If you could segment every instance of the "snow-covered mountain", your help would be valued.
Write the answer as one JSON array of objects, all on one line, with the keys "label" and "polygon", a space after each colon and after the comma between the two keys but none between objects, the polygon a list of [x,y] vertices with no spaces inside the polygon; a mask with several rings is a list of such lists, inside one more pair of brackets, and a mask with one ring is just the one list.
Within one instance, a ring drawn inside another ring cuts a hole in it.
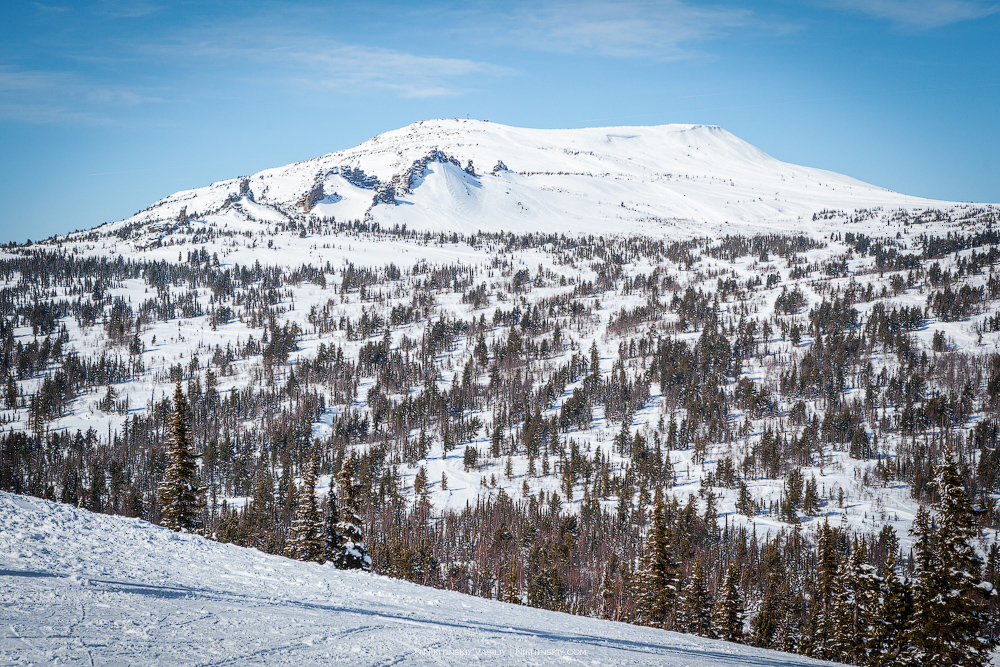
[{"label": "snow-covered mountain", "polygon": [[[751,618],[767,620],[779,604],[782,629],[758,623],[750,642],[866,664],[868,657],[815,649],[806,630],[824,600],[802,545],[835,544],[840,558],[855,553],[884,578],[915,574],[913,518],[935,500],[931,480],[950,447],[983,522],[974,546],[987,560],[986,583],[1000,588],[1000,264],[999,208],[915,199],[819,170],[783,164],[714,126],[525,131],[480,121],[420,122],[339,153],[173,195],[126,220],[0,253],[0,487],[106,513],[162,520],[160,489],[177,379],[191,402],[190,425],[207,502],[201,517],[207,535],[272,553],[288,553],[305,467],[318,458],[323,515],[332,521],[334,496],[356,486],[375,571],[430,586],[590,616],[694,629],[707,590],[719,600],[732,562]],[[535,613],[306,565],[22,499],[9,501],[0,540],[24,567],[10,565],[20,611],[32,598],[51,600],[57,622],[50,631],[38,606],[11,633],[90,644],[104,628],[139,637],[134,659],[195,660],[181,635],[183,623],[217,639],[224,655],[263,661],[298,661],[358,647],[377,663],[376,642],[395,647],[396,623],[377,616],[365,595],[398,599],[429,639],[421,646],[458,656],[463,642],[482,651],[533,626],[527,647],[579,639]],[[672,636],[584,621],[574,626],[617,639],[587,644],[600,661],[721,664],[725,655],[674,653]],[[653,533],[672,536],[683,605],[652,619],[645,584]],[[389,649],[385,661],[430,659],[408,645]],[[156,599],[153,620],[136,617],[135,594]],[[140,555],[151,549],[177,555],[177,568]],[[427,599],[448,601],[449,612],[428,612]],[[351,620],[329,620],[331,606]],[[202,589],[196,578],[224,582]]]},{"label": "snow-covered mountain", "polygon": [[149,244],[182,215],[222,228],[243,229],[248,221],[276,222],[307,214],[320,218],[377,222],[385,229],[397,225],[419,230],[458,232],[492,231],[601,234],[634,232],[674,238],[765,229],[798,231],[814,214],[833,210],[950,208],[950,204],[903,195],[835,173],[781,162],[715,125],[675,125],[561,130],[516,128],[485,121],[455,119],[424,121],[386,133],[348,150],[171,195],[108,230],[135,230],[132,239],[139,248]]},{"label": "snow-covered mountain", "polygon": [[167,530],[141,521],[94,514],[65,505],[0,492],[0,617],[0,664],[284,665],[383,665],[403,663],[410,665],[547,665],[551,664],[692,666],[752,665],[759,667],[830,664],[788,654],[686,635],[491,601],[382,577],[290,560]]}]

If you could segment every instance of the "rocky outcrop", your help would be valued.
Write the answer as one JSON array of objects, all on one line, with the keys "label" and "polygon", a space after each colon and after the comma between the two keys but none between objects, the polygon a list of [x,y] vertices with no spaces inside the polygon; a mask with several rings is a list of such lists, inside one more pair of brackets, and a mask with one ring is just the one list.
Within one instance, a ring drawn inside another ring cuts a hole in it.
[{"label": "rocky outcrop", "polygon": [[297,204],[296,207],[305,212],[310,212],[314,205],[322,200],[324,196],[323,182],[320,179],[311,189],[304,194]]},{"label": "rocky outcrop", "polygon": [[361,169],[348,166],[343,166],[338,169],[331,170],[331,174],[339,173],[343,178],[356,187],[367,189],[375,189],[379,184],[379,179],[373,176],[369,176]]},{"label": "rocky outcrop", "polygon": [[240,180],[239,198],[245,198],[250,201],[255,202],[253,193],[250,187],[250,182],[249,178],[244,178]]}]

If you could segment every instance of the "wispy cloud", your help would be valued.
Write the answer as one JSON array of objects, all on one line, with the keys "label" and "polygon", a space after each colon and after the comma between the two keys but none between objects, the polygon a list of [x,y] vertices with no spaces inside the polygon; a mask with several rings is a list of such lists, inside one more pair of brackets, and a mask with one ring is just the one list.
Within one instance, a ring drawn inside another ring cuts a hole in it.
[{"label": "wispy cloud", "polygon": [[35,7],[38,11],[45,13],[63,13],[71,10],[68,6],[53,5],[48,5],[38,2],[33,2],[31,6]]},{"label": "wispy cloud", "polygon": [[143,46],[145,52],[158,57],[199,62],[210,68],[222,68],[270,85],[291,83],[302,88],[322,89],[347,94],[383,92],[409,98],[439,97],[462,94],[486,77],[506,76],[515,73],[512,69],[477,60],[417,54],[398,50],[341,42],[318,33],[245,23],[239,26],[216,26],[199,32],[173,38],[168,42]]},{"label": "wispy cloud", "polygon": [[118,19],[139,18],[160,12],[168,8],[164,4],[147,0],[103,0],[94,6],[95,13]]},{"label": "wispy cloud", "polygon": [[0,66],[0,117],[38,124],[69,124],[102,125],[114,124],[114,110],[162,101],[160,97],[125,87],[96,84],[78,73],[29,70],[23,70],[7,66]]},{"label": "wispy cloud", "polygon": [[879,18],[888,20],[903,27],[922,30],[934,28],[965,21],[980,19],[1000,12],[1000,4],[975,0],[827,0],[827,4],[846,10],[867,14]]},{"label": "wispy cloud", "polygon": [[409,98],[419,98],[455,95],[463,92],[472,77],[509,75],[513,70],[483,62],[465,59],[424,56],[384,49],[347,45],[337,47],[292,51],[282,54],[295,66],[301,67],[310,75],[301,81],[306,85],[318,85],[339,91],[366,90],[384,90]]},{"label": "wispy cloud", "polygon": [[652,2],[638,0],[616,3],[594,1],[574,2],[555,0],[546,2],[520,4],[506,14],[503,29],[522,46],[539,50],[569,53],[591,53],[602,56],[651,58],[663,60],[687,59],[702,54],[698,46],[702,42],[723,38],[735,32],[751,30],[759,32],[780,33],[796,29],[790,23],[766,22],[757,18],[751,10],[737,7],[713,7],[695,6],[676,0]]},{"label": "wispy cloud", "polygon": [[[201,24],[171,30],[148,26],[138,34],[126,32],[104,40],[81,39],[78,31],[72,40],[51,41],[49,53],[58,54],[53,67],[24,68],[0,63],[0,118],[40,124],[91,125],[127,123],[143,114],[142,107],[232,94],[234,89],[250,95],[275,94],[285,97],[291,90],[343,95],[379,94],[399,98],[429,98],[459,95],[483,85],[483,81],[512,74],[512,70],[483,61],[350,43],[331,36],[329,28],[295,17],[267,13],[242,19],[215,17]],[[107,1],[94,7],[93,14],[104,13],[96,25],[162,10],[159,4],[139,0],[116,7]]]},{"label": "wispy cloud", "polygon": [[57,85],[65,78],[53,73],[41,71],[24,71],[9,67],[0,66],[0,94],[6,96],[20,92],[41,90]]}]

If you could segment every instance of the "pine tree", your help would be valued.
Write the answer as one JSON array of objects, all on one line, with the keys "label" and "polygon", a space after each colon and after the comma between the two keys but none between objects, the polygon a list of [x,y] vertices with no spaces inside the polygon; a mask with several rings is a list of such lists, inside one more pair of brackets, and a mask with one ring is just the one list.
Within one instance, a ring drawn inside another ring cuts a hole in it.
[{"label": "pine tree", "polygon": [[744,480],[739,480],[737,507],[738,511],[749,518],[753,518],[757,512],[757,506],[748,487]]},{"label": "pine tree", "polygon": [[784,566],[781,559],[781,555],[776,542],[770,542],[766,545],[762,567],[766,577],[763,588],[763,598],[758,612],[751,621],[751,642],[756,646],[767,648],[774,648],[775,644],[786,624],[786,607],[790,590],[786,580]]},{"label": "pine tree", "polygon": [[339,529],[340,521],[340,516],[333,480],[331,480],[331,488],[328,497],[328,512],[325,519],[323,535],[324,541],[324,553],[325,561],[338,565],[342,561],[344,554],[343,547],[344,537]]},{"label": "pine tree", "polygon": [[850,558],[844,562],[834,583],[832,611],[836,624],[831,643],[830,658],[840,661],[864,665],[868,664],[872,653],[879,608],[879,584],[873,567],[866,563],[866,554],[863,542],[855,541]]},{"label": "pine tree", "polygon": [[302,483],[298,490],[298,497],[291,532],[291,538],[286,546],[285,555],[299,560],[321,562],[325,562],[324,535],[324,526],[315,493],[318,465],[314,451],[304,468]]},{"label": "pine tree", "polygon": [[341,543],[342,555],[337,564],[338,569],[361,569],[369,572],[373,566],[363,539],[362,523],[359,514],[359,487],[354,483],[353,460],[347,457],[344,462],[340,472],[341,505],[340,510],[341,518],[337,528],[343,537]]},{"label": "pine tree", "polygon": [[694,571],[690,580],[683,590],[679,625],[676,629],[681,631],[706,637],[715,637],[712,626],[712,618],[713,600],[707,586],[706,577],[700,558],[697,557]]},{"label": "pine tree", "polygon": [[204,505],[201,495],[202,490],[196,483],[196,461],[198,456],[191,451],[191,444],[189,420],[189,406],[178,379],[175,390],[173,411],[169,428],[169,441],[167,455],[168,465],[159,488],[159,498],[163,525],[175,531],[193,532],[200,526],[199,511]]},{"label": "pine tree", "polygon": [[[926,508],[921,506],[918,510],[911,525],[910,534],[915,538],[914,549],[915,564],[913,593],[914,603],[912,622],[907,638],[907,648],[901,658],[901,663],[907,665],[920,665],[930,655],[934,655],[936,651],[931,643],[942,629],[936,626],[939,614],[934,613],[932,602],[937,595],[936,589],[941,586],[935,571],[937,565],[936,529]],[[935,624],[925,629],[924,624]]]},{"label": "pine tree", "polygon": [[510,564],[510,568],[507,577],[506,584],[503,589],[503,596],[499,599],[501,601],[513,604],[521,604],[521,599],[520,588],[517,570],[517,565],[516,561],[512,559]]},{"label": "pine tree", "polygon": [[715,608],[715,616],[713,625],[716,636],[721,639],[733,642],[742,642],[744,637],[743,630],[743,624],[745,613],[743,597],[739,589],[740,570],[735,561],[730,561],[727,571],[720,598]]},{"label": "pine tree", "polygon": [[636,596],[639,607],[637,613],[641,623],[653,627],[664,627],[667,623],[672,601],[676,596],[677,590],[675,568],[668,549],[666,519],[662,491],[658,485],[655,492],[652,522],[645,546],[638,583],[640,587]]},{"label": "pine tree", "polygon": [[834,582],[839,571],[838,542],[836,531],[830,526],[828,520],[825,519],[820,531],[817,549],[817,582],[810,612],[809,650],[808,655],[819,658],[832,658],[834,654],[832,647],[833,636],[835,632],[836,620],[832,612]]},{"label": "pine tree", "polygon": [[262,459],[258,463],[252,497],[248,506],[244,508],[240,518],[238,535],[235,541],[242,546],[252,547],[271,554],[274,543],[272,527],[276,520],[275,482],[269,467]]},{"label": "pine tree", "polygon": [[617,577],[618,556],[612,551],[607,560],[602,575],[600,593],[600,608],[599,617],[604,619],[617,620],[617,612],[615,584]]},{"label": "pine tree", "polygon": [[980,582],[981,561],[972,544],[979,533],[973,511],[949,446],[945,453],[945,462],[936,468],[935,481],[938,498],[936,505],[938,524],[936,531],[925,515],[915,518],[912,531],[917,539],[918,580],[914,593],[914,622],[911,627],[910,640],[912,646],[909,659],[927,664],[956,665],[981,665],[987,663],[995,641],[988,636],[987,588]]},{"label": "pine tree", "polygon": [[868,664],[874,667],[886,667],[897,664],[906,649],[906,640],[911,620],[913,603],[910,588],[906,581],[899,578],[896,572],[895,552],[890,551],[886,558],[882,600],[878,615]]}]

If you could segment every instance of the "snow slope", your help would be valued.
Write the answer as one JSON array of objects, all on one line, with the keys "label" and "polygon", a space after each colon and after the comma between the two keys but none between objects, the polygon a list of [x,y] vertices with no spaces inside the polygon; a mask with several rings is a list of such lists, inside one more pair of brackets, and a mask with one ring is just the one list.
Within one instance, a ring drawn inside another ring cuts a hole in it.
[{"label": "snow slope", "polygon": [[424,121],[380,135],[354,148],[169,196],[125,221],[104,226],[103,232],[144,229],[147,233],[133,239],[136,247],[145,247],[165,232],[185,208],[187,219],[235,231],[304,215],[341,221],[362,220],[437,232],[500,231],[606,234],[639,233],[679,237],[763,229],[797,231],[818,212],[830,210],[921,210],[959,206],[895,193],[836,173],[780,162],[717,126],[677,125],[560,130],[515,128],[485,121],[457,119]]},{"label": "snow slope", "polygon": [[140,521],[97,514],[38,499],[0,492],[0,664],[234,664],[320,664],[385,665],[548,664],[701,666],[720,665],[783,666],[825,664],[802,657],[663,631],[523,607],[422,587],[397,580],[294,561],[171,531]]}]

